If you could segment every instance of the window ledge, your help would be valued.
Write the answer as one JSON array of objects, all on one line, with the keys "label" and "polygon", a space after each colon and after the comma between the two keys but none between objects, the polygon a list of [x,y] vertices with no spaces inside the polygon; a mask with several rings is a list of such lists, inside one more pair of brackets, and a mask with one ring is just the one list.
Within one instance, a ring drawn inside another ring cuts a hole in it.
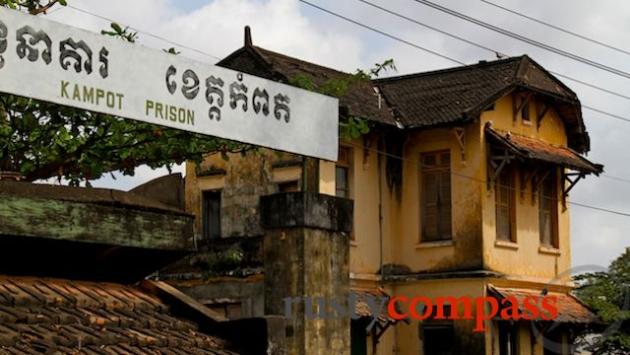
[{"label": "window ledge", "polygon": [[495,242],[495,246],[497,247],[515,250],[517,250],[519,249],[519,245],[517,243],[510,241],[500,240],[496,240]]},{"label": "window ledge", "polygon": [[542,244],[539,248],[539,253],[553,255],[561,255],[561,251],[558,249],[554,247],[548,246],[542,246]]},{"label": "window ledge", "polygon": [[356,247],[358,246],[358,242],[357,244],[356,240],[350,240],[350,243],[349,243],[351,247]]},{"label": "window ledge", "polygon": [[523,125],[528,126],[532,126],[532,121],[530,120],[521,120]]},{"label": "window ledge", "polygon": [[421,242],[416,244],[415,247],[417,249],[438,248],[441,247],[449,247],[454,246],[454,241],[452,240],[443,240],[445,241],[441,241]]}]

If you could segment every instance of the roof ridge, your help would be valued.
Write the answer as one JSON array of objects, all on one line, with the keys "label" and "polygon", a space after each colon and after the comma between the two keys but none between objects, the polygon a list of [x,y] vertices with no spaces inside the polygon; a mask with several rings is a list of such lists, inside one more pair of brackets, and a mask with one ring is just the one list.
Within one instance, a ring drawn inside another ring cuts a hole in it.
[{"label": "roof ridge", "polygon": [[302,59],[277,52],[253,45],[252,47],[259,51],[263,56],[267,53],[280,57],[293,61],[298,61],[321,69],[325,69],[329,71],[335,72],[339,74],[351,76],[353,74],[319,64]]},{"label": "roof ridge", "polygon": [[503,64],[514,61],[522,60],[524,58],[529,56],[526,55],[520,55],[507,58],[489,61],[481,60],[479,62],[472,64],[427,71],[407,74],[382,78],[374,79],[373,82],[383,82],[410,79],[425,76],[437,75],[446,73],[450,72],[454,72],[466,70],[472,70],[496,65]]}]

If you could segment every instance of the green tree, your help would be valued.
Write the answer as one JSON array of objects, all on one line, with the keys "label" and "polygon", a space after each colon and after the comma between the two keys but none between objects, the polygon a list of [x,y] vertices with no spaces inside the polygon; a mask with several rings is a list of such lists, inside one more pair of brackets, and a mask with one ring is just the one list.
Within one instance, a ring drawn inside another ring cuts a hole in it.
[{"label": "green tree", "polygon": [[579,275],[575,280],[581,285],[577,290],[577,294],[580,299],[592,308],[607,326],[607,331],[590,342],[588,349],[595,354],[602,354],[621,355],[630,354],[630,247],[618,258],[612,262],[607,272],[601,272]]},{"label": "green tree", "polygon": [[[173,165],[189,160],[201,162],[205,154],[216,152],[242,152],[252,148],[247,145],[226,140],[140,122],[17,96],[2,94],[0,98],[0,170],[18,172],[28,181],[56,177],[67,180],[72,185],[78,185],[82,180],[89,186],[89,180],[97,179],[107,172],[120,171],[126,175],[133,175],[136,167],[145,164],[153,168],[165,166],[169,168]],[[55,5],[66,5],[65,0],[40,1],[36,0],[0,0],[0,6],[26,11],[34,15],[44,14]],[[132,42],[136,41],[137,35],[116,24],[112,24],[110,29],[101,33]],[[168,49],[168,53],[177,54],[174,49]]]}]

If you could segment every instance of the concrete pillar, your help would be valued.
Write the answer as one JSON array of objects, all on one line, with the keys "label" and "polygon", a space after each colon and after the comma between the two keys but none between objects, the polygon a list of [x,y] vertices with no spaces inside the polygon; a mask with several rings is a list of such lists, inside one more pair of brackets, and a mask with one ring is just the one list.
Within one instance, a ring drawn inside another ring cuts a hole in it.
[{"label": "concrete pillar", "polygon": [[[269,315],[286,315],[285,298],[301,298],[302,302],[296,302],[291,310],[291,316],[287,321],[287,354],[350,354],[350,317],[317,317],[319,310],[317,303],[309,313],[305,306],[304,297],[316,298],[332,301],[347,301],[349,290],[349,235],[352,228],[353,201],[330,196],[306,192],[291,193],[270,195],[261,198],[261,212],[262,224],[265,229],[264,244],[264,264],[265,276],[264,281],[265,313]],[[329,304],[324,309],[329,314],[335,314]]]}]

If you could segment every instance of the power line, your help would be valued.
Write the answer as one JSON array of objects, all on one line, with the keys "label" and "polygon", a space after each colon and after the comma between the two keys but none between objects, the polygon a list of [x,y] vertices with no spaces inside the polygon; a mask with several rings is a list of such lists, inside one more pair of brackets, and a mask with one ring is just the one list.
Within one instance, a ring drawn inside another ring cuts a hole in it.
[{"label": "power line", "polygon": [[589,106],[586,105],[582,105],[582,108],[595,112],[605,115],[609,117],[613,118],[630,123],[630,118],[623,116],[622,116],[615,114],[610,113],[606,111]]},{"label": "power line", "polygon": [[598,207],[581,203],[570,201],[569,202],[570,204],[584,208],[586,208],[603,212],[605,212],[622,216],[630,217],[630,213],[627,213],[609,209],[605,208]]},{"label": "power line", "polygon": [[[356,0],[394,16],[398,17],[415,24],[435,31],[449,37],[453,38],[471,45],[489,52],[499,54],[505,56],[510,56],[496,49],[489,47],[449,32],[424,23],[418,20],[378,5],[372,2],[365,0]],[[602,87],[567,75],[552,71],[549,72],[558,76],[578,83],[624,99],[630,100],[630,96],[625,95]]]},{"label": "power line", "polygon": [[[417,44],[401,38],[392,34],[363,23],[322,7],[314,4],[306,0],[298,0],[301,2],[309,6],[356,25],[382,35],[389,38],[402,43],[447,60],[450,62],[462,65],[467,65],[464,62],[444,54],[428,49]],[[603,110],[592,107],[586,105],[582,105],[582,108],[596,112],[609,117],[624,121],[630,122],[630,118],[607,112]],[[629,99],[630,97],[626,97],[622,94],[614,93],[620,96]],[[589,86],[597,88],[597,87],[591,84],[588,84]],[[605,91],[609,91],[606,89],[600,88]]]},{"label": "power line", "polygon": [[618,181],[628,183],[630,183],[630,179],[622,178],[623,177],[618,177],[607,174],[601,174],[601,176],[609,179]]},{"label": "power line", "polygon": [[604,47],[630,56],[630,51],[628,51],[612,45],[575,32],[541,20],[537,18],[527,15],[523,13],[506,7],[492,2],[487,0],[478,0],[480,1],[494,7],[498,8],[502,10],[545,26],[570,35]]},{"label": "power line", "polygon": [[[300,0],[301,2],[334,16],[350,22],[364,28],[374,31],[387,37],[398,41],[398,37],[385,32],[364,24],[332,11],[311,3],[305,0]],[[590,106],[582,105],[583,108],[623,121],[630,122],[630,118],[625,117],[607,112]],[[459,64],[465,64],[458,60],[443,54],[439,53],[438,54],[440,57]],[[404,43],[409,43],[417,48],[416,44],[405,40],[400,40]],[[434,52],[430,50],[426,50],[424,47],[420,49],[433,54]],[[622,178],[617,178],[617,180],[624,179]],[[602,176],[606,176],[604,173]],[[358,0],[361,1],[365,2],[362,0]],[[630,183],[630,180],[627,181]]]},{"label": "power line", "polygon": [[[175,46],[181,47],[200,54],[205,56],[213,58],[217,60],[223,59],[219,57],[192,47],[186,46],[165,38],[140,29],[135,27],[129,26],[129,29],[153,38],[157,39]],[[92,16],[111,23],[122,23],[101,15],[99,15],[91,12],[71,5],[66,6],[76,11],[87,15]]]},{"label": "power line", "polygon": [[354,24],[358,26],[380,34],[391,39],[395,40],[420,50],[434,55],[455,63],[462,65],[466,65],[466,63],[460,61],[449,57],[445,55],[429,49],[386,32],[380,30],[376,28],[362,23],[340,14],[334,12],[312,3],[305,0],[298,0],[301,2],[316,9]]},{"label": "power line", "polygon": [[427,0],[412,0],[418,3],[469,22],[506,36],[520,41],[546,50],[571,59],[611,73],[623,77],[630,79],[630,73],[589,59],[544,43],[488,23],[448,8]]},{"label": "power line", "polygon": [[[379,30],[370,26],[366,25],[318,6],[310,3],[304,0],[300,0],[300,1],[327,13],[353,23],[357,25],[371,30],[390,38],[412,46],[416,48],[443,58],[462,65],[465,65],[465,63],[437,52],[431,50],[407,41],[398,37]],[[171,44],[191,50],[220,60],[221,58],[212,55],[190,47],[184,46],[180,44],[138,29],[130,27],[133,30],[166,42]],[[582,207],[615,214],[630,217],[630,214],[580,203],[569,201],[570,204]],[[117,22],[113,20],[70,5],[68,7],[80,12],[111,22]],[[487,183],[487,182],[477,178],[453,172],[454,175],[470,179],[475,180],[481,183]],[[378,150],[371,148],[367,148],[376,151],[377,153],[392,156],[402,160],[407,158],[397,156]],[[630,183],[630,180],[616,177],[609,177],[609,178]],[[606,112],[598,110],[599,113],[608,114]],[[620,118],[630,122],[630,119]],[[366,147],[360,147],[364,149]]]}]

